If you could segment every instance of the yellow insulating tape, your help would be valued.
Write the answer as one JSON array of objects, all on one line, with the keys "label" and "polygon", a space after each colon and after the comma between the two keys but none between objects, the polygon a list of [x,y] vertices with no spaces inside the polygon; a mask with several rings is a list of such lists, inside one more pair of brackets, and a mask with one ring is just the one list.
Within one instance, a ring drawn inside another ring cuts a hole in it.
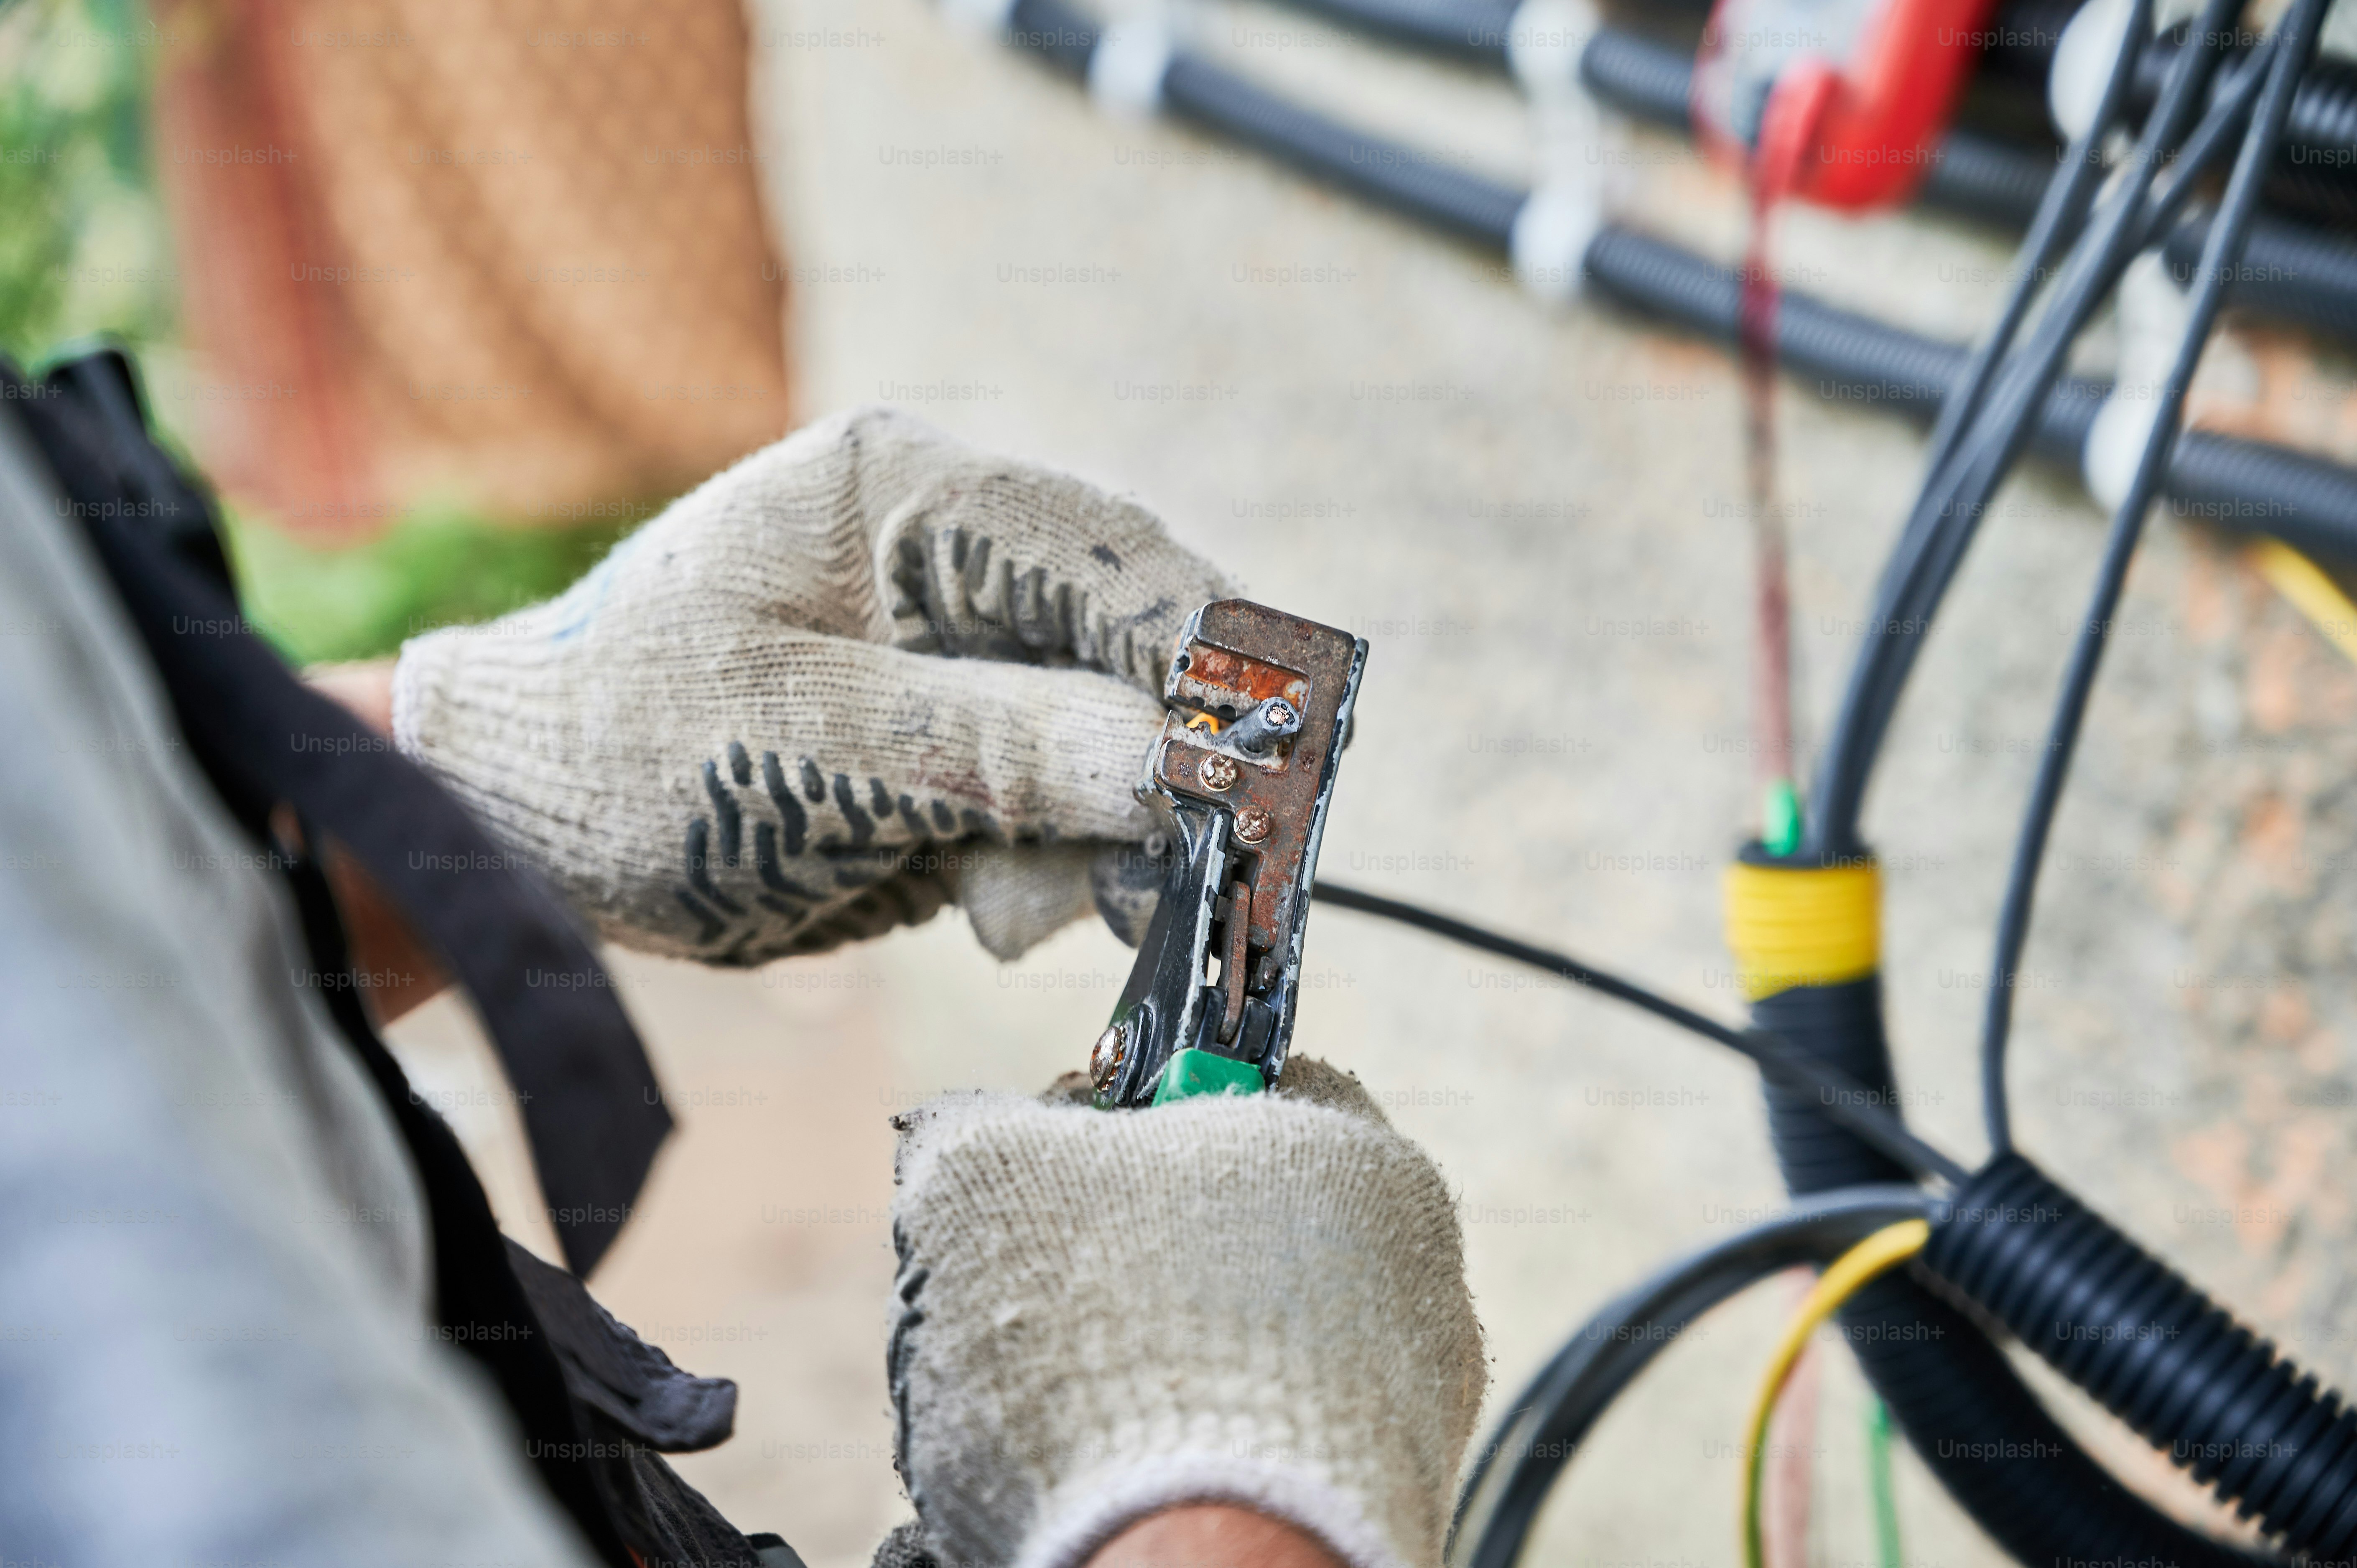
[{"label": "yellow insulating tape", "polygon": [[1755,865],[1738,862],[1729,867],[1724,883],[1726,934],[1744,993],[1754,1001],[1792,987],[1835,985],[1863,978],[1878,969],[1879,897],[1878,866],[1863,857],[1846,864],[1819,867]]}]

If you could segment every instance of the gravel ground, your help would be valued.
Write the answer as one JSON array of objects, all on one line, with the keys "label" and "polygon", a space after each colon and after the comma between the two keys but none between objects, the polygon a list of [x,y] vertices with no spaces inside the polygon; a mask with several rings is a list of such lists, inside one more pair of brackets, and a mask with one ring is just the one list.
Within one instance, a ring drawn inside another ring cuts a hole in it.
[{"label": "gravel ground", "polygon": [[[755,76],[796,284],[792,327],[804,414],[878,399],[914,406],[972,441],[1060,464],[1142,499],[1268,601],[1366,635],[1372,656],[1325,853],[1328,873],[1555,940],[1732,1015],[1717,878],[1751,805],[1745,703],[1748,555],[1737,379],[1719,354],[1591,308],[1542,311],[1490,263],[1174,127],[1109,121],[1032,64],[954,35],[919,0],[770,0]],[[2351,1141],[2349,943],[2357,929],[2357,675],[2212,533],[2163,521],[2136,571],[2050,864],[2018,1005],[2017,1121],[2023,1147],[2343,1387],[2352,1381]],[[890,1470],[883,1370],[891,1111],[950,1086],[1035,1087],[1081,1061],[1128,962],[1103,930],[1077,928],[1006,969],[981,955],[954,915],[854,953],[735,976],[620,957],[683,1128],[598,1289],[684,1365],[744,1385],[737,1441],[683,1467],[743,1523],[782,1530],[815,1568],[845,1568],[906,1511]],[[1470,1265],[1501,1399],[1587,1312],[1653,1263],[1776,1206],[1779,1189],[1748,1071],[1637,1016],[1330,910],[1313,921],[1300,1047],[1359,1071],[1462,1189]],[[1972,1052],[2003,865],[2103,521],[2065,481],[2032,473],[2007,490],[1922,662],[1868,811],[1889,872],[1886,968],[1901,1078],[1921,1129],[1968,1159],[1981,1148]],[[1617,1411],[1550,1510],[1537,1563],[1732,1563],[1737,1428],[1786,1290],[1771,1289],[1702,1326]],[[1779,408],[1806,714],[1821,725],[1921,453],[1909,427],[1788,386]],[[1202,11],[1204,47],[1469,166],[1518,176],[1528,163],[1522,111],[1501,85],[1357,46],[1283,12]],[[2007,252],[1988,237],[1914,216],[1860,222],[1795,214],[1782,260],[1799,285],[1922,328],[1962,335],[1993,307]],[[399,1030],[401,1047],[490,1164],[503,1213],[530,1208],[510,1126],[471,1102],[483,1059],[460,1011],[441,1003]],[[1620,156],[1644,223],[1732,258],[1740,207],[1727,182],[1671,144],[1636,139]],[[1868,1563],[1855,1374],[1827,1356],[1815,1458],[1817,1563]],[[1997,1557],[1910,1461],[1900,1478],[1911,1563],[1956,1568]],[[2078,1423],[2133,1476],[2194,1510],[2163,1463],[2093,1415]]]}]

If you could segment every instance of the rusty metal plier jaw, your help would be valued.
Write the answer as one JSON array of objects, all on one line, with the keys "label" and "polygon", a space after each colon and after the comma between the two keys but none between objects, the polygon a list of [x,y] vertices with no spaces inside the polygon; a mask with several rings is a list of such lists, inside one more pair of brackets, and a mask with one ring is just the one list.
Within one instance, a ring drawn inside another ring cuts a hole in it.
[{"label": "rusty metal plier jaw", "polygon": [[1200,607],[1182,628],[1165,684],[1166,721],[1148,755],[1140,791],[1170,841],[1163,891],[1113,1017],[1092,1056],[1090,1074],[1100,1105],[1129,1108],[1203,1091],[1247,1091],[1275,1081],[1290,1043],[1300,987],[1302,941],[1320,837],[1368,648],[1362,639],[1243,600],[1222,600]]}]

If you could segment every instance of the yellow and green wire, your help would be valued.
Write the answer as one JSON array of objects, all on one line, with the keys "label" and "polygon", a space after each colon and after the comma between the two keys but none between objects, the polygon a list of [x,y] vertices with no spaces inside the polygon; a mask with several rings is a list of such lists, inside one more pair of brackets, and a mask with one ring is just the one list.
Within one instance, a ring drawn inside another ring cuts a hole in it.
[{"label": "yellow and green wire", "polygon": [[[1910,1219],[1879,1230],[1847,1251],[1822,1273],[1781,1332],[1754,1399],[1748,1425],[1741,1492],[1742,1548],[1746,1568],[1765,1568],[1765,1546],[1761,1508],[1762,1486],[1770,1427],[1777,1402],[1813,1333],[1867,1283],[1914,1257],[1929,1241],[1930,1227],[1924,1219]],[[1887,1530],[1883,1527],[1882,1497],[1878,1494],[1878,1532],[1885,1563],[1895,1561],[1896,1537],[1895,1518]],[[1888,1470],[1886,1440],[1884,1470]]]}]

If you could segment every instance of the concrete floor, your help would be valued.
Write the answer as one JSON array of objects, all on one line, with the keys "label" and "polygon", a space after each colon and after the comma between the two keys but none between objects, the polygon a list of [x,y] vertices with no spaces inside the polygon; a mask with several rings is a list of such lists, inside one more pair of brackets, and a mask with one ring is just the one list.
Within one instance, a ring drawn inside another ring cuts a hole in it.
[{"label": "concrete floor", "polygon": [[[960,435],[1134,492],[1269,602],[1361,632],[1373,650],[1325,854],[1328,873],[1558,942],[1732,1016],[1717,878],[1750,809],[1745,697],[1748,558],[1737,381],[1718,354],[1591,309],[1543,312],[1487,262],[1177,128],[1108,121],[1033,64],[957,37],[920,0],[767,0],[756,77],[795,275],[794,349],[806,414],[876,399],[913,405]],[[2018,1017],[2016,1116],[2023,1148],[2333,1380],[2357,1381],[2350,1188],[2357,1011],[2347,979],[2357,922],[2357,675],[2216,537],[2164,521],[2137,567],[2047,875]],[[1080,1062],[1128,964],[1108,934],[1079,928],[1003,970],[950,917],[853,953],[737,976],[618,957],[683,1125],[598,1292],[690,1369],[740,1380],[739,1436],[682,1467],[742,1523],[782,1530],[815,1568],[848,1568],[900,1517],[883,1386],[890,1112],[950,1086],[1035,1087]],[[1358,1070],[1463,1191],[1471,1270],[1502,1399],[1585,1314],[1652,1264],[1775,1207],[1780,1197],[1749,1071],[1709,1048],[1548,983],[1330,910],[1313,920],[1300,1047]],[[1888,866],[1887,972],[1900,1071],[1918,1125],[1968,1160],[1981,1148],[1972,1049],[2003,862],[2102,521],[2065,482],[2034,474],[2014,485],[1965,572],[1893,736],[1868,819]],[[1770,1289],[1708,1324],[1634,1391],[1570,1474],[1531,1561],[1587,1566],[1732,1563],[1738,1425],[1786,1290]],[[1822,724],[1920,454],[1910,428],[1790,389],[1779,403],[1807,715]],[[1362,48],[1282,12],[1204,11],[1203,45],[1355,117],[1504,175],[1527,166],[1522,111],[1502,85]],[[1894,318],[1961,336],[1992,307],[2007,254],[1991,238],[1915,217],[1856,223],[1797,214],[1784,242],[1793,281]],[[531,1207],[510,1128],[474,1103],[483,1059],[458,1009],[443,1003],[398,1030],[399,1047],[486,1157],[503,1213]],[[1673,145],[1639,139],[1625,159],[1643,221],[1731,258],[1740,213],[1730,188]],[[1814,1562],[1868,1563],[1854,1374],[1826,1357]],[[1956,1568],[1997,1558],[1910,1462],[1900,1486],[1911,1563]],[[2079,1423],[2134,1477],[2192,1509],[2163,1463],[2093,1415]]]}]

